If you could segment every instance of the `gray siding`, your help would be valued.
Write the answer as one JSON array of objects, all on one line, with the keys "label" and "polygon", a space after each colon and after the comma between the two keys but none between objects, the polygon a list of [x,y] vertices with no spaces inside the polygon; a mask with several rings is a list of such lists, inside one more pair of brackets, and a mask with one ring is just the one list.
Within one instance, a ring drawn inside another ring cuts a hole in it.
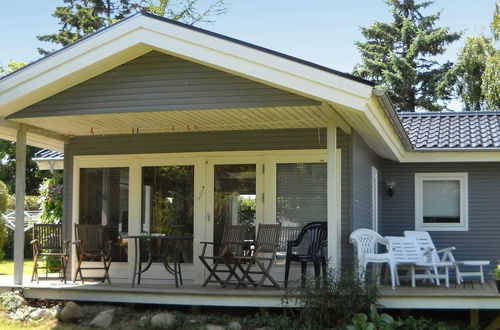
[{"label": "gray siding", "polygon": [[208,67],[158,52],[153,51],[46,99],[14,114],[9,118],[18,118],[52,116],[154,111],[205,109],[314,105],[321,104],[316,101]]},{"label": "gray siding", "polygon": [[395,195],[391,198],[386,194],[382,194],[382,235],[402,236],[404,230],[415,230],[414,174],[422,172],[468,172],[469,224],[469,231],[430,231],[431,236],[438,249],[454,246],[458,249],[454,253],[457,259],[467,260],[490,260],[494,265],[498,262],[500,247],[500,163],[445,163],[423,164],[399,164],[385,160],[383,167],[383,182],[390,177],[396,181]]},{"label": "gray siding", "polygon": [[[222,151],[275,150],[300,149],[326,149],[326,130],[321,129],[319,139],[317,129],[295,129],[289,130],[230,131],[224,132],[187,132],[156,134],[130,135],[116,136],[75,137],[65,146],[64,175],[64,215],[66,224],[71,223],[71,206],[73,184],[72,180],[73,174],[73,156],[84,155],[126,154],[184,152]],[[339,131],[338,138],[338,147],[342,149],[342,212],[343,238],[348,234],[350,219],[350,157],[350,137]],[[66,229],[66,235],[72,234],[69,225]],[[348,242],[343,239],[344,248],[348,247]]]},{"label": "gray siding", "polygon": [[372,199],[372,166],[378,168],[380,173],[380,158],[366,143],[356,132],[353,136],[353,152],[352,156],[353,170],[353,204],[352,208],[353,216],[353,230],[361,228],[372,228],[372,214],[373,210]]}]

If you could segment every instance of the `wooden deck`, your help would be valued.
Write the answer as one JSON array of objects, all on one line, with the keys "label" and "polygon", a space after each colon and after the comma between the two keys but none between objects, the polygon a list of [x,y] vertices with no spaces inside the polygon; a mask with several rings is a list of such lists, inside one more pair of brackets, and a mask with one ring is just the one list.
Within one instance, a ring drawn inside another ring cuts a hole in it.
[{"label": "wooden deck", "polygon": [[[80,282],[63,284],[59,281],[42,281],[38,284],[27,279],[22,286],[13,285],[12,276],[0,276],[0,293],[22,287],[27,298],[43,298],[47,299],[104,302],[136,303],[197,306],[257,307],[267,307],[276,308],[283,307],[283,302],[287,295],[287,291],[266,287],[260,289],[246,288],[237,289],[233,287],[223,288],[215,284],[205,287],[188,283],[177,288],[172,284],[161,283],[157,284],[149,283],[132,288],[130,283],[114,283],[112,285],[87,281],[84,285]],[[500,309],[500,296],[493,281],[482,285],[477,282],[472,283],[468,282],[464,285],[457,286],[452,283],[450,288],[420,285],[416,289],[404,285],[394,290],[386,286],[381,287],[381,293],[380,304],[386,308],[393,309]],[[288,300],[293,307],[294,302],[293,298]]]}]

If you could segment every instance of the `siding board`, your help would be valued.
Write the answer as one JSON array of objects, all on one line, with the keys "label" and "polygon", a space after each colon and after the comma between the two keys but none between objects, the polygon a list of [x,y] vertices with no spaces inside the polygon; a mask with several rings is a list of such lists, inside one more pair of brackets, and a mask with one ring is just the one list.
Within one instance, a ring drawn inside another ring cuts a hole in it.
[{"label": "siding board", "polygon": [[85,114],[143,112],[179,110],[228,109],[227,108],[297,106],[320,105],[320,102],[208,67],[154,51],[110,70],[13,114],[8,118],[23,118],[78,115]]}]

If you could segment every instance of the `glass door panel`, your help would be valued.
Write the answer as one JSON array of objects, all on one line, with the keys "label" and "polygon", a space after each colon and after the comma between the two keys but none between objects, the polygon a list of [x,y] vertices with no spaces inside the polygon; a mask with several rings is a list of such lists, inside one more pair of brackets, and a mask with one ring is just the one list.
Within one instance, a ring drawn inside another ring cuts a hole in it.
[{"label": "glass door panel", "polygon": [[[141,231],[153,234],[178,235],[193,235],[194,223],[194,166],[154,166],[142,168],[142,208],[141,212],[142,216]],[[181,241],[181,261],[187,263],[193,263],[193,241]],[[153,248],[154,262],[163,262],[159,258],[163,240],[155,240]],[[171,261],[172,259],[172,251],[166,251],[166,258]]]},{"label": "glass door panel", "polygon": [[128,231],[128,214],[129,172],[129,168],[80,168],[80,177],[79,224],[96,225],[102,225],[105,238],[103,239],[112,241],[112,258],[114,262],[127,262],[127,250],[120,238],[122,233]]},{"label": "glass door panel", "polygon": [[226,164],[222,165],[214,165],[214,195],[213,216],[214,220],[213,235],[215,244],[214,251],[219,250],[223,232],[226,226],[241,224],[247,226],[247,230],[246,239],[253,240],[255,235],[256,213],[256,176],[256,164]]}]

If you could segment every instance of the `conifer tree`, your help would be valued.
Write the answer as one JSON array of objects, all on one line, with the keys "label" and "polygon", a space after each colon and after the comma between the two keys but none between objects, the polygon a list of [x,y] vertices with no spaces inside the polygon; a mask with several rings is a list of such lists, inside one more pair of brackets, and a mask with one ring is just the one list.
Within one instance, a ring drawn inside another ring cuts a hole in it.
[{"label": "conifer tree", "polygon": [[[201,21],[205,21],[210,22],[207,18],[214,15],[219,15],[226,12],[226,9],[224,0],[215,0],[207,2],[203,2],[205,7],[198,7],[198,0],[180,0],[176,1],[170,0],[64,0],[65,6],[57,7],[52,16],[59,20],[61,27],[57,33],[46,35],[37,36],[38,40],[60,45],[65,46],[87,35],[97,31],[104,27],[108,26],[136,12],[142,10],[150,12],[156,15],[162,16],[189,24],[194,24]],[[38,48],[40,55],[46,55],[54,51]]]},{"label": "conifer tree", "polygon": [[461,34],[457,32],[450,32],[449,28],[436,26],[440,16],[440,12],[426,16],[423,11],[433,3],[432,1],[406,0],[387,0],[393,19],[392,23],[378,22],[369,27],[362,27],[361,31],[366,40],[365,42],[356,42],[356,46],[361,53],[362,61],[354,69],[353,74],[373,81],[387,90],[397,110],[413,112],[418,109],[423,109],[431,111],[439,111],[443,106],[437,103],[441,100],[446,100],[445,96],[438,97],[436,93],[437,86],[442,77],[452,67],[451,63],[440,64],[435,57],[445,52],[447,45],[459,39]]}]

